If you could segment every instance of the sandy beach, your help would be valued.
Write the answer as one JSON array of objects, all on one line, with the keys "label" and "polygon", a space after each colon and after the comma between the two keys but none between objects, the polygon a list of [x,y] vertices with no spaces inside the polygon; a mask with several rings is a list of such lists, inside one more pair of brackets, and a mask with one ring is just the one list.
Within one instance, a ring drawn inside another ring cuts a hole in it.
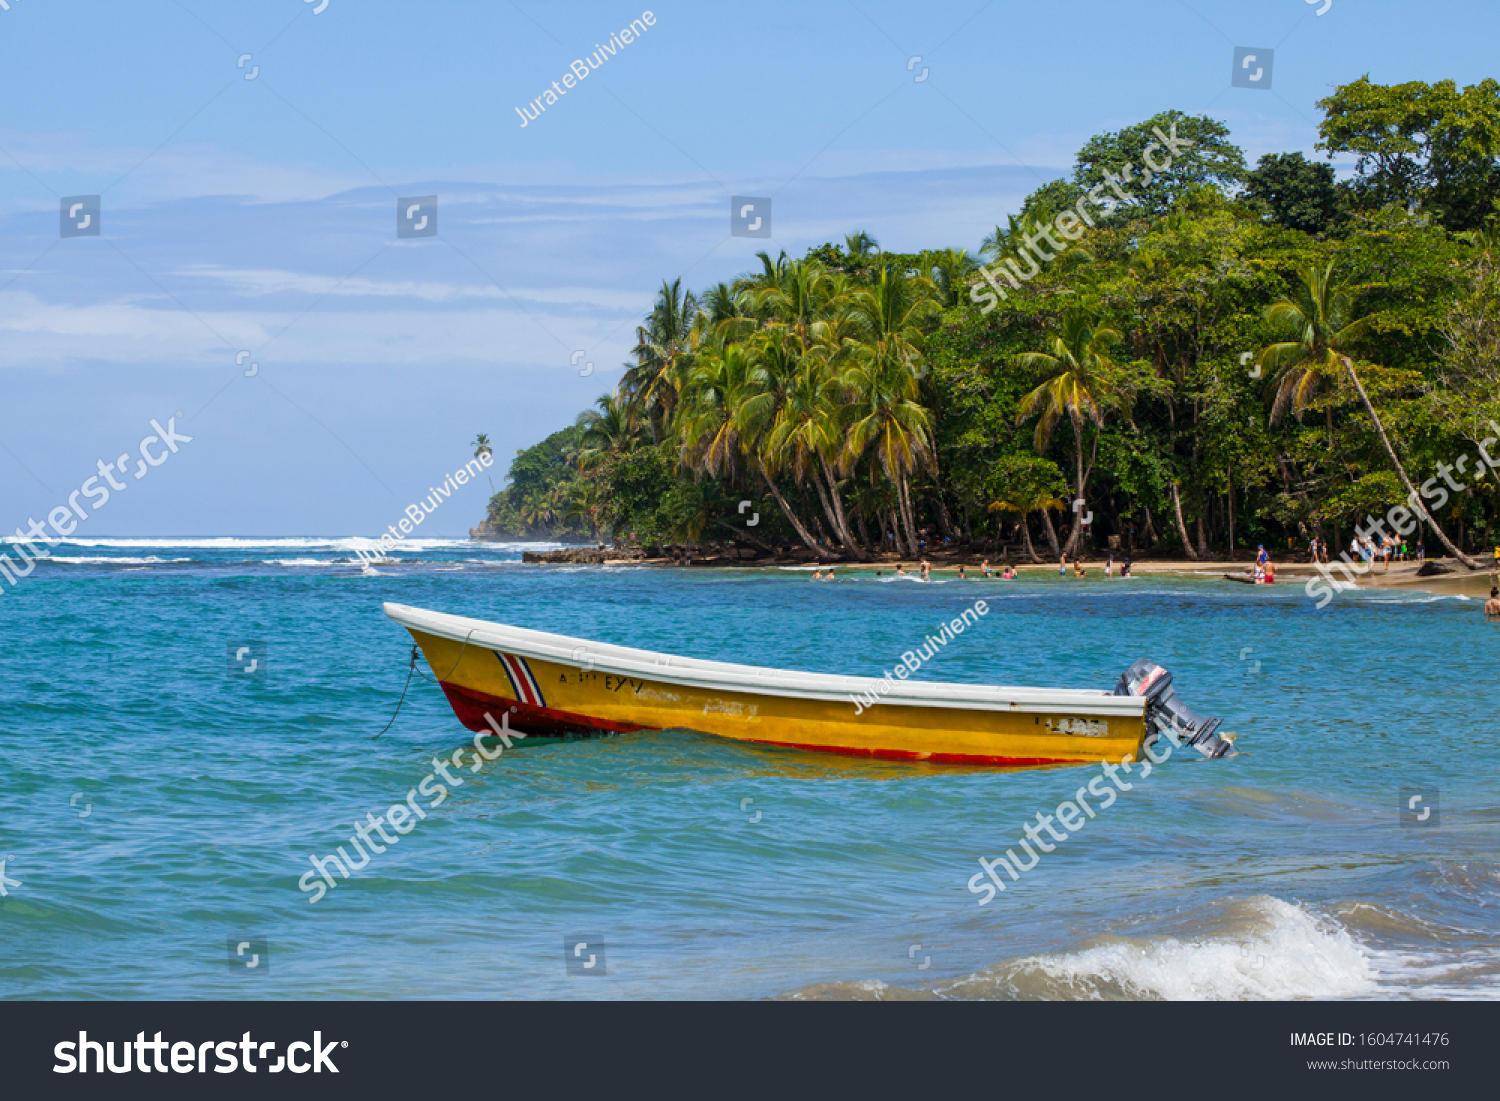
[{"label": "sandy beach", "polygon": [[[1427,559],[1452,568],[1454,573],[1417,576],[1424,563],[1412,561],[1390,564],[1388,569],[1378,565],[1357,581],[1358,589],[1407,588],[1439,594],[1460,594],[1485,598],[1496,581],[1492,570],[1470,571],[1449,559]],[[1249,562],[1211,562],[1179,559],[1132,561],[1132,576],[1138,578],[1147,575],[1173,575],[1223,579],[1226,574],[1241,574],[1252,568]],[[1004,567],[1004,557],[989,556],[996,578],[986,579],[978,572],[984,556],[940,552],[927,559],[933,574],[955,574],[962,567],[972,580],[996,580]],[[800,558],[741,560],[713,554],[693,556],[691,567],[737,567],[826,569],[830,566]],[[890,556],[867,562],[842,562],[831,564],[838,577],[893,572],[899,564],[909,573],[918,572],[921,559]],[[1311,563],[1276,563],[1277,586],[1300,586],[1320,574]],[[599,565],[682,567],[670,557],[628,558],[608,557],[606,552]],[[1085,577],[1077,577],[1070,561],[1067,579],[1083,584],[1104,580],[1104,559],[1084,559]],[[1012,564],[1019,578],[1057,574],[1057,562]],[[1113,581],[1130,580],[1119,576],[1120,559],[1116,557]],[[1333,576],[1341,580],[1344,575],[1334,568]],[[549,555],[545,552],[535,558],[545,561]]]}]

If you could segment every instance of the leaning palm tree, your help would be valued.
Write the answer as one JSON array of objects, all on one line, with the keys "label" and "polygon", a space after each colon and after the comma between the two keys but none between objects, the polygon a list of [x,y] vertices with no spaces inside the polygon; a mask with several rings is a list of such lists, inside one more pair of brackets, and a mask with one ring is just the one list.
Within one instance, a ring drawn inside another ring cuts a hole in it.
[{"label": "leaning palm tree", "polygon": [[880,249],[878,241],[871,235],[864,231],[859,231],[845,237],[845,248],[848,255],[852,258],[861,259],[879,253]]},{"label": "leaning palm tree", "polygon": [[802,356],[778,414],[776,423],[767,442],[770,448],[784,457],[785,466],[799,487],[810,477],[831,528],[847,551],[863,561],[869,557],[852,533],[840,496],[840,483],[837,471],[843,440],[839,419],[841,408],[837,370],[818,349]]},{"label": "leaning palm tree", "polygon": [[932,422],[931,413],[918,402],[918,379],[911,366],[894,347],[894,341],[878,341],[857,346],[851,354],[852,364],[842,374],[841,383],[849,398],[845,413],[849,423],[841,466],[852,470],[866,452],[873,452],[876,465],[896,487],[897,513],[901,520],[909,554],[918,554],[917,531],[910,487],[911,477],[932,465],[934,451],[931,434]]},{"label": "leaning palm tree", "polygon": [[760,475],[768,491],[803,544],[821,559],[828,560],[836,557],[831,549],[819,543],[781,491],[776,480],[786,456],[772,445],[771,440],[806,350],[796,334],[781,326],[774,326],[757,334],[744,345],[748,363],[743,379],[730,394],[729,407],[733,410],[731,432],[752,469]]},{"label": "leaning palm tree", "polygon": [[1338,277],[1334,260],[1323,267],[1306,268],[1295,298],[1284,298],[1266,307],[1265,320],[1285,338],[1264,348],[1256,361],[1276,371],[1272,378],[1277,394],[1272,414],[1290,404],[1295,415],[1306,405],[1301,396],[1305,389],[1321,387],[1324,383],[1345,374],[1358,394],[1402,484],[1408,489],[1408,504],[1416,510],[1448,552],[1472,571],[1481,567],[1453,544],[1421,501],[1355,369],[1353,347],[1368,331],[1374,316],[1356,317],[1347,277]]},{"label": "leaning palm tree", "polygon": [[[1066,417],[1073,428],[1076,501],[1087,501],[1086,488],[1099,443],[1096,433],[1091,454],[1085,462],[1084,429],[1089,422],[1102,430],[1106,411],[1122,397],[1113,390],[1106,374],[1116,366],[1109,357],[1109,349],[1123,339],[1119,331],[1100,325],[1096,318],[1083,309],[1073,309],[1064,314],[1062,331],[1051,334],[1047,341],[1048,351],[1022,353],[1016,360],[1021,369],[1042,369],[1058,372],[1020,400],[1016,424],[1040,413],[1034,437],[1035,451],[1043,455],[1059,421]],[[1074,523],[1063,553],[1074,554],[1082,539],[1083,523]]]},{"label": "leaning palm tree", "polygon": [[[480,432],[470,444],[475,448],[474,455],[476,459],[481,459],[487,455],[492,455],[493,450],[488,435]],[[491,485],[492,495],[495,491],[492,480],[486,472],[487,479]]]}]

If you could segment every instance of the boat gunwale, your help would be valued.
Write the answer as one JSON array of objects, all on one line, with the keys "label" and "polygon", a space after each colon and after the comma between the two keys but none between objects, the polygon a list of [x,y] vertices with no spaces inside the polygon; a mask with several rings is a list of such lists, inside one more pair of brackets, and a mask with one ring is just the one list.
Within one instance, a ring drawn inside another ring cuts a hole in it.
[{"label": "boat gunwale", "polygon": [[[969,710],[1003,710],[1018,713],[1059,713],[1142,719],[1146,700],[1135,696],[1117,696],[1105,690],[1023,688],[875,678],[766,668],[691,658],[565,636],[387,602],[382,607],[387,616],[405,628],[499,653],[506,653],[614,675],[638,677],[685,688],[829,701],[848,702],[850,695],[875,693],[877,684],[891,686],[877,697],[882,704]],[[585,664],[577,655],[581,649],[589,656]]]}]

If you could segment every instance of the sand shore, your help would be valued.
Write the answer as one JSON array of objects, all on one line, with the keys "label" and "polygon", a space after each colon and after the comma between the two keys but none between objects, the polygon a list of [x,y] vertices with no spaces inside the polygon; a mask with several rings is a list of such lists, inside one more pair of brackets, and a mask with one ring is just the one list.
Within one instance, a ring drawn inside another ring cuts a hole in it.
[{"label": "sand shore", "polygon": [[[1407,588],[1439,594],[1456,594],[1485,598],[1497,580],[1492,568],[1471,571],[1447,558],[1430,560],[1452,568],[1454,573],[1417,577],[1422,562],[1392,562],[1387,570],[1378,564],[1356,582],[1359,589]],[[1243,574],[1251,567],[1248,561],[1210,562],[1181,559],[1132,560],[1133,576],[1170,575],[1223,579],[1226,574]],[[920,559],[884,555],[869,563],[841,562],[833,565],[837,574],[851,576],[893,571],[899,563],[910,573],[918,570]],[[738,561],[714,556],[694,557],[692,567],[748,567],[771,568],[794,566],[811,571],[822,564],[801,559],[763,559],[756,561]],[[973,580],[984,555],[940,551],[928,556],[933,574],[955,574],[961,565]],[[1311,563],[1276,563],[1277,586],[1301,588],[1319,572]],[[1086,577],[1078,578],[1070,561],[1067,579],[1084,584],[1104,580],[1102,557],[1085,559]],[[1057,575],[1057,562],[1013,564],[1019,577]],[[676,566],[670,558],[605,558],[604,565]],[[1003,556],[991,555],[991,568],[998,573],[1003,567]],[[1119,581],[1120,558],[1116,558],[1114,580]],[[1335,569],[1332,576],[1344,577]]]}]

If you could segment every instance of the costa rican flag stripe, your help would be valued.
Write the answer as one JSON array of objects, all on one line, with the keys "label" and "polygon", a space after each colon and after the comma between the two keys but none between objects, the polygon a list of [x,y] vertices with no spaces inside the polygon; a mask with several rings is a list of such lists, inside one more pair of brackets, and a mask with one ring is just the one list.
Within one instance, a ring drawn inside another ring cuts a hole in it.
[{"label": "costa rican flag stripe", "polygon": [[516,698],[522,702],[535,706],[546,707],[545,701],[539,687],[524,658],[515,655],[497,654],[506,672]]}]

